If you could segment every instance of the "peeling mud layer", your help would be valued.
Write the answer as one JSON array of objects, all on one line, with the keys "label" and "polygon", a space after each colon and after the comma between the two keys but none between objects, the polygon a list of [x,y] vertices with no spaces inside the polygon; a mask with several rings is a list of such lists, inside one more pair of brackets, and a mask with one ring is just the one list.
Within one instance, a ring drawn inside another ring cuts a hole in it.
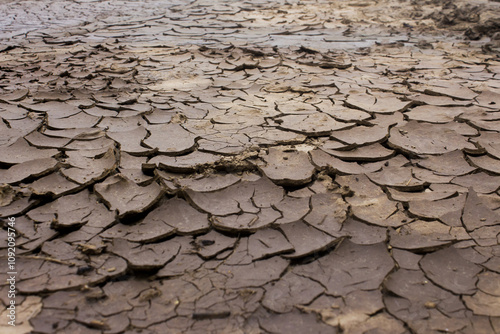
[{"label": "peeling mud layer", "polygon": [[3,1],[0,5],[0,191],[0,259],[5,269],[8,261],[8,222],[15,217],[16,241],[16,328],[8,324],[9,288],[7,270],[0,271],[0,333],[142,333],[500,333],[500,46],[499,1],[401,1],[389,0],[309,1],[76,1],[34,1]]}]

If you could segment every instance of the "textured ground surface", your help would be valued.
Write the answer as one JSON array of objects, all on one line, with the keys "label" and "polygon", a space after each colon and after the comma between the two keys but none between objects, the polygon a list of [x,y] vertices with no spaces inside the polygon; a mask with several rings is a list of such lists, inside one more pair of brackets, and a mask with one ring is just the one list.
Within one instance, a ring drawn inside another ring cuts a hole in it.
[{"label": "textured ground surface", "polygon": [[[500,59],[500,2],[488,1],[182,1],[40,1],[1,1],[0,8],[0,213],[3,223],[0,241],[1,268],[7,267],[7,217],[16,218],[17,328],[8,327],[6,311],[1,314],[0,333],[23,333],[495,333],[500,333]],[[6,270],[1,269],[0,309],[9,304]]]}]

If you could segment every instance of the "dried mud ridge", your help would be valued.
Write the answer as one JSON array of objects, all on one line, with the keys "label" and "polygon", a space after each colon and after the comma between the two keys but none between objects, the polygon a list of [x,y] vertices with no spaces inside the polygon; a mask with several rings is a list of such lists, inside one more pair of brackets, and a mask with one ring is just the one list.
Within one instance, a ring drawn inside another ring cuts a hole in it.
[{"label": "dried mud ridge", "polygon": [[[33,333],[387,333],[499,333],[500,329],[500,61],[477,44],[410,39],[407,45],[390,40],[352,51],[328,51],[307,46],[255,46],[270,41],[270,35],[254,43],[230,35],[241,29],[251,37],[252,30],[245,26],[216,28],[168,26],[162,16],[131,23],[98,21],[94,29],[30,32],[21,40],[11,39],[0,52],[0,218],[17,217],[18,329]],[[185,17],[221,21],[222,11],[248,14],[231,7],[198,7],[195,1],[187,12],[171,11]],[[169,45],[162,39],[207,41],[210,34],[221,45]],[[0,234],[0,254],[6,262],[6,218]],[[8,305],[6,275],[1,272],[0,301]],[[292,30],[283,36],[303,37],[317,30],[313,28]],[[345,13],[367,7],[360,2],[350,2]],[[366,41],[361,23],[355,43]],[[316,17],[302,17],[302,25]],[[11,330],[2,322],[0,332]],[[290,4],[288,18],[294,13]]]}]

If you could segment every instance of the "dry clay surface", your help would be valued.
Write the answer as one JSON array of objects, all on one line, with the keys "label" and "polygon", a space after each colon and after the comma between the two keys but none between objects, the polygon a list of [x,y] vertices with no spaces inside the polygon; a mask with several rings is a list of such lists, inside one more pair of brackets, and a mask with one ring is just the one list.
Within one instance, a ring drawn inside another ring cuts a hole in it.
[{"label": "dry clay surface", "polygon": [[6,269],[0,273],[0,333],[152,334],[157,333],[500,333],[500,118],[499,1],[392,1],[388,0],[310,1],[1,1],[0,6],[0,197],[0,259],[5,269],[8,255],[7,218],[16,218],[17,327],[7,325],[8,289]]}]

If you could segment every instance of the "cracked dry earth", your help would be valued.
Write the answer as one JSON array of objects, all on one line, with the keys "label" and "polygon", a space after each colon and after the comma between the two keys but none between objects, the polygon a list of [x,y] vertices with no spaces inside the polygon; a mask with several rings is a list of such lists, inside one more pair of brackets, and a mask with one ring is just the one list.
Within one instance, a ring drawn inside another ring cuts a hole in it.
[{"label": "cracked dry earth", "polygon": [[7,271],[0,272],[1,332],[6,333],[413,333],[500,333],[500,117],[499,2],[489,1],[230,1],[41,1],[2,1],[0,29],[0,217],[4,218],[0,241],[2,269],[7,262],[7,217],[16,217],[17,241],[17,327],[7,326]]}]

